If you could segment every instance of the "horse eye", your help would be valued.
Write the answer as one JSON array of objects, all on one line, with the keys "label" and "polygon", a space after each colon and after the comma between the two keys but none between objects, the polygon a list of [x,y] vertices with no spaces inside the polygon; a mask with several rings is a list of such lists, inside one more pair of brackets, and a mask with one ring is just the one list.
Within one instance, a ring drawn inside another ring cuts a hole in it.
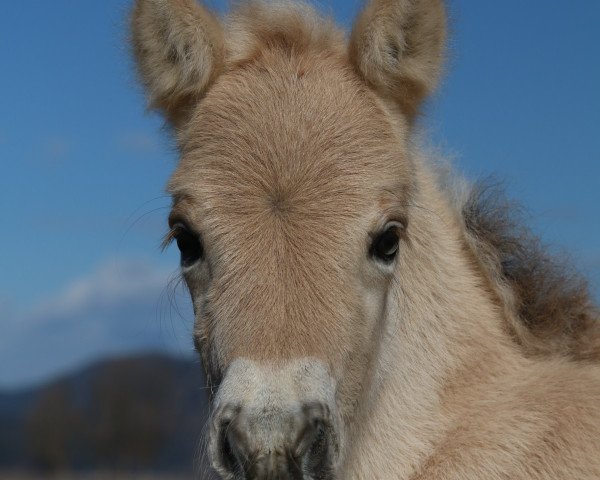
[{"label": "horse eye", "polygon": [[180,249],[181,258],[180,263],[182,267],[189,267],[191,266],[203,257],[203,246],[198,236],[193,233],[183,224],[177,224],[173,226],[173,237],[175,238],[179,251]]},{"label": "horse eye", "polygon": [[402,226],[398,222],[394,222],[387,225],[385,230],[376,237],[373,242],[371,248],[371,255],[376,259],[385,263],[391,263],[397,255],[399,248],[399,244]]}]

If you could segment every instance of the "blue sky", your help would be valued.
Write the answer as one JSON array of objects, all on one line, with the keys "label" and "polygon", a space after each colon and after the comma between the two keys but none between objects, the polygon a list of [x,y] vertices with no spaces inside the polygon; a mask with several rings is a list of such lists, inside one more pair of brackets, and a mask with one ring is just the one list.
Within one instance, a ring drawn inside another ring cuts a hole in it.
[{"label": "blue sky", "polygon": [[[106,353],[146,348],[167,348],[181,352],[191,351],[189,305],[180,294],[181,317],[170,306],[164,286],[177,267],[177,255],[173,248],[162,254],[158,248],[169,204],[162,188],[177,158],[157,116],[145,113],[143,96],[136,84],[128,54],[126,20],[130,2],[121,0],[39,1],[23,0],[0,5],[0,44],[2,48],[0,85],[0,219],[0,330],[0,387],[31,383]],[[597,297],[600,290],[600,127],[600,2],[591,0],[566,3],[553,0],[486,2],[471,0],[450,0],[451,32],[450,60],[444,85],[428,105],[423,127],[430,142],[453,159],[457,168],[472,179],[492,173],[506,181],[510,194],[527,207],[532,225],[547,243],[566,250],[591,277]],[[347,26],[360,6],[359,1],[320,1],[319,6]],[[223,2],[214,0],[208,3],[223,11]]]}]

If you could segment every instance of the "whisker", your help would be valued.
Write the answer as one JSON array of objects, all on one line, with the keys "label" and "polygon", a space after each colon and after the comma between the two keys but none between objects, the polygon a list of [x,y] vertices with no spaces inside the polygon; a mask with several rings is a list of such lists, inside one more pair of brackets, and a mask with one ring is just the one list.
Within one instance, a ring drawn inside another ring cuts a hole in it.
[{"label": "whisker", "polygon": [[171,208],[170,206],[160,206],[162,207],[157,207],[146,212],[140,215],[132,222],[128,225],[126,229],[123,233],[119,242],[119,245],[121,245],[125,238],[138,223],[150,215],[159,211],[163,210],[167,210]]},{"label": "whisker", "polygon": [[134,216],[138,212],[144,207],[149,204],[158,200],[166,199],[170,199],[170,195],[161,195],[157,197],[155,197],[143,203],[139,206],[129,215],[125,221],[126,226],[131,220]]}]

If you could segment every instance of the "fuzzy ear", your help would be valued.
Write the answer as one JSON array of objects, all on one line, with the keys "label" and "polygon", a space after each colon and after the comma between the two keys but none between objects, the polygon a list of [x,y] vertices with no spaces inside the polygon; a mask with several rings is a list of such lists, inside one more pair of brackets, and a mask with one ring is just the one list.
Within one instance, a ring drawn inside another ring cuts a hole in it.
[{"label": "fuzzy ear", "polygon": [[355,22],[350,41],[350,56],[356,68],[369,84],[382,95],[393,100],[412,119],[417,113],[422,101],[437,85],[444,62],[446,35],[446,16],[443,0],[371,0]]},{"label": "fuzzy ear", "polygon": [[135,57],[142,82],[146,88],[150,106],[161,111],[170,122],[176,127],[182,123],[197,99],[202,97],[221,69],[224,55],[223,32],[218,20],[213,14],[193,0],[136,0],[131,19],[132,41]]}]

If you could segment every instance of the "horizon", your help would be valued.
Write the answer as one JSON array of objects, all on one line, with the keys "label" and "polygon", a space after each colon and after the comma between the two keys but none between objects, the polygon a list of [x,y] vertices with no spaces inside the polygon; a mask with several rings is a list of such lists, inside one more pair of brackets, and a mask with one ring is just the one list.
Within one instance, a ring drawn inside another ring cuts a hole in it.
[{"label": "horizon", "polygon": [[[147,349],[149,350],[127,351],[110,355],[102,355],[95,358],[90,358],[80,363],[74,364],[67,368],[45,377],[37,382],[20,385],[16,387],[0,388],[0,399],[8,397],[19,396],[40,391],[68,380],[79,377],[93,371],[98,368],[102,368],[117,363],[140,360],[157,359],[161,361],[183,363],[190,365],[196,365],[201,372],[201,367],[199,359],[194,354],[186,355],[179,355],[163,349]],[[202,378],[203,374],[198,378]]]}]

